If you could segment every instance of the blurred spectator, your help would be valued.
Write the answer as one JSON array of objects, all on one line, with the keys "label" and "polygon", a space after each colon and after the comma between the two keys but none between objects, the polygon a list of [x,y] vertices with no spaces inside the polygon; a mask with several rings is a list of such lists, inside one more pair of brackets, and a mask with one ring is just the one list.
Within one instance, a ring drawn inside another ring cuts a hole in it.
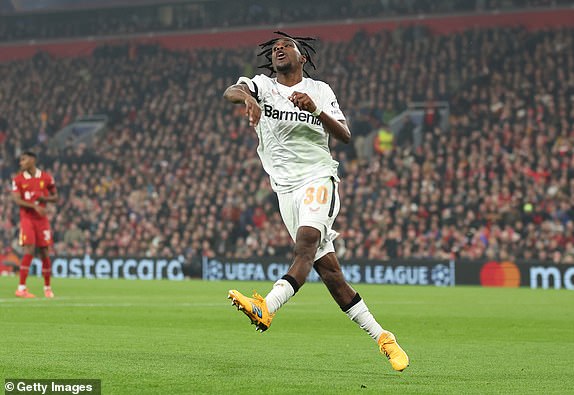
[{"label": "blurred spectator", "polygon": [[351,127],[354,135],[352,136],[356,158],[363,163],[370,161],[373,151],[371,141],[371,135],[373,131],[373,126],[369,116],[362,110],[354,117],[352,117]]},{"label": "blurred spectator", "polygon": [[403,120],[403,123],[396,137],[396,143],[398,147],[405,149],[414,145],[414,133],[416,126],[412,120],[410,116],[406,115]]},{"label": "blurred spectator", "polygon": [[376,131],[373,142],[375,151],[379,154],[384,154],[392,150],[394,145],[394,136],[392,132],[387,125],[383,125],[375,130]]}]

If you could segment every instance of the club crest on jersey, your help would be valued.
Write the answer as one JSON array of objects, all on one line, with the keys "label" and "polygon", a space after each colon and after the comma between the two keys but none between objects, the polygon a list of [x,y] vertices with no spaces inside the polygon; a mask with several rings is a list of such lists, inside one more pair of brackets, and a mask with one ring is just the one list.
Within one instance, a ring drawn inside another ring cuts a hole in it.
[{"label": "club crest on jersey", "polygon": [[44,181],[40,181],[40,185],[39,183],[41,189],[44,188]]},{"label": "club crest on jersey", "polygon": [[270,118],[279,120],[284,121],[305,122],[314,125],[320,125],[321,121],[310,113],[305,111],[280,111],[275,109],[270,105],[264,104],[264,115]]}]

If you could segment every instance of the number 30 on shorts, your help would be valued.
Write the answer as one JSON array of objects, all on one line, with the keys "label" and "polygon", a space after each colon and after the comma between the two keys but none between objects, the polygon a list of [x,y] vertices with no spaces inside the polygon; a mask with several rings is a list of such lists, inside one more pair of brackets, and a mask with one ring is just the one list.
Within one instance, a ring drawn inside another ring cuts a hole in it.
[{"label": "number 30 on shorts", "polygon": [[307,205],[311,203],[316,200],[318,204],[323,204],[327,203],[328,199],[328,192],[327,187],[321,186],[316,189],[312,187],[307,188],[305,195],[305,198],[303,203]]}]

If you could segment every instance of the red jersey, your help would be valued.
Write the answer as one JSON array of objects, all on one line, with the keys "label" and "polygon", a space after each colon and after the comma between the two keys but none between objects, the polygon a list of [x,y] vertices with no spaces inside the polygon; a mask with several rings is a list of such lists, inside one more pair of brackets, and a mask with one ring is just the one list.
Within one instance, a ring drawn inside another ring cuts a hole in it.
[{"label": "red jersey", "polygon": [[[53,177],[47,172],[36,169],[34,176],[26,171],[18,173],[14,178],[12,184],[12,192],[15,192],[19,193],[22,199],[27,202],[36,202],[40,196],[47,196],[56,191],[56,188]],[[34,219],[39,219],[43,218],[32,208],[20,207],[20,215],[21,219],[25,218]],[[46,203],[37,203],[45,208]]]}]

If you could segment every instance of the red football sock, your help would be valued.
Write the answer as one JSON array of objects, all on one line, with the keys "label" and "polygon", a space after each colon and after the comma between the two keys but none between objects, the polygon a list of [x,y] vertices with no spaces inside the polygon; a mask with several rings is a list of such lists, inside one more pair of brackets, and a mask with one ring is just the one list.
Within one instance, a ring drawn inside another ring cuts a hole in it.
[{"label": "red football sock", "polygon": [[51,261],[49,257],[46,257],[42,259],[42,272],[44,279],[44,285],[48,287],[50,286],[51,270]]},{"label": "red football sock", "polygon": [[29,272],[29,268],[33,257],[31,254],[25,254],[22,259],[19,272],[20,274],[20,285],[24,285],[26,284],[26,280]]}]

